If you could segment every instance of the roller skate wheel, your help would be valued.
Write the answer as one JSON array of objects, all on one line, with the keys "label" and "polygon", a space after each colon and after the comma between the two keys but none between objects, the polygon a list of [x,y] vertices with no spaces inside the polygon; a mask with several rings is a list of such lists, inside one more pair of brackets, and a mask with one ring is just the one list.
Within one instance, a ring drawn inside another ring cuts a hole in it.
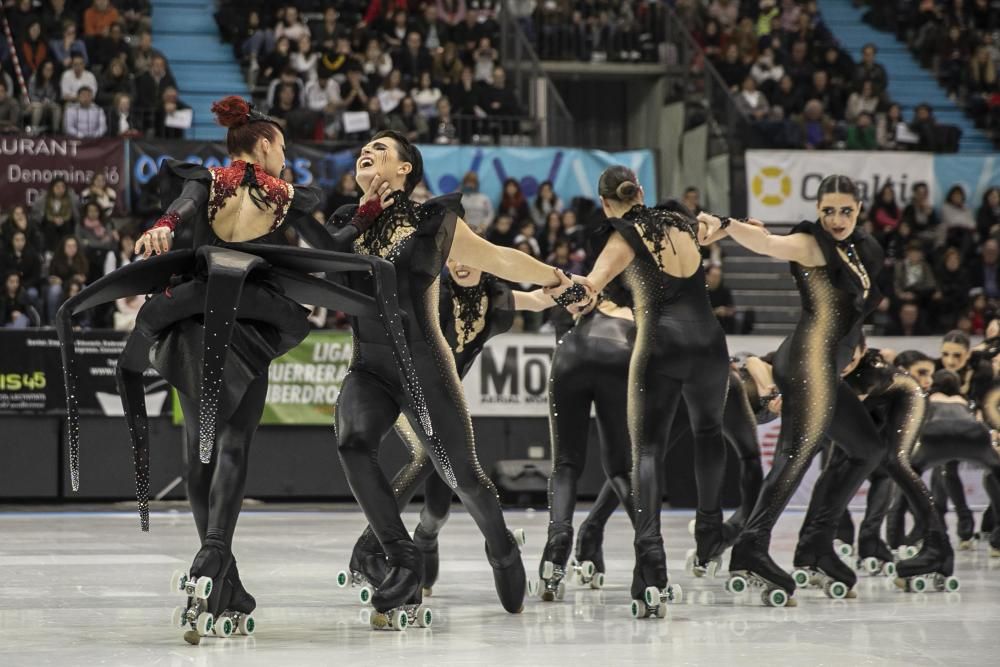
[{"label": "roller skate wheel", "polygon": [[240,617],[238,625],[238,629],[241,634],[247,636],[253,635],[255,628],[255,617],[251,614],[246,614]]},{"label": "roller skate wheel", "polygon": [[666,590],[668,600],[675,604],[680,604],[683,599],[683,590],[681,586],[677,584],[669,584]]},{"label": "roller skate wheel", "polygon": [[632,617],[636,619],[642,618],[646,616],[646,605],[643,601],[639,600],[632,600],[630,608]]},{"label": "roller skate wheel", "polygon": [[170,591],[173,592],[183,591],[187,580],[187,573],[176,569],[171,576],[170,585]]},{"label": "roller skate wheel", "polygon": [[927,580],[924,577],[920,576],[918,577],[914,577],[911,581],[910,588],[915,592],[921,593],[926,591],[928,584]]},{"label": "roller skate wheel", "polygon": [[901,554],[900,558],[905,559],[913,558],[917,555],[918,551],[917,547],[913,545],[908,545],[901,548]]},{"label": "roller skate wheel", "polygon": [[426,606],[422,605],[415,611],[415,616],[418,627],[425,628],[431,627],[433,620],[433,614],[431,609]]},{"label": "roller skate wheel", "polygon": [[891,562],[884,563],[883,572],[886,576],[891,577],[895,576],[896,572],[896,568],[895,564]]},{"label": "roller skate wheel", "polygon": [[212,578],[203,576],[197,579],[194,589],[194,597],[203,600],[208,599],[211,594],[213,586]]},{"label": "roller skate wheel", "polygon": [[585,561],[580,564],[581,571],[585,577],[589,579],[595,576],[596,568],[592,561]]},{"label": "roller skate wheel", "polygon": [[561,580],[557,585],[555,592],[555,599],[561,601],[565,598],[565,583]]},{"label": "roller skate wheel", "polygon": [[174,628],[182,628],[186,623],[185,615],[186,609],[183,607],[178,606],[173,609],[171,616],[171,623]]},{"label": "roller skate wheel", "polygon": [[408,618],[406,612],[400,609],[396,609],[391,612],[390,619],[390,625],[392,629],[399,631],[405,630],[408,624]]},{"label": "roller skate wheel", "polygon": [[808,586],[811,577],[807,571],[800,569],[793,570],[792,576],[797,588],[804,588]]},{"label": "roller skate wheel", "polygon": [[829,583],[825,588],[825,592],[829,598],[840,600],[848,596],[848,587],[843,582],[835,581]]},{"label": "roller skate wheel", "polygon": [[358,598],[362,604],[369,604],[371,600],[373,592],[372,588],[367,585],[360,587]]},{"label": "roller skate wheel", "polygon": [[552,578],[554,573],[554,563],[550,561],[544,561],[542,565],[541,573],[541,577],[544,581]]},{"label": "roller skate wheel", "polygon": [[952,593],[960,591],[960,581],[954,576],[949,576],[944,580],[943,584],[943,588],[946,592],[950,592]]},{"label": "roller skate wheel", "polygon": [[879,572],[880,568],[880,564],[877,558],[871,557],[866,557],[862,562],[864,570],[870,574],[874,575]]},{"label": "roller skate wheel", "polygon": [[337,573],[336,578],[336,583],[338,587],[343,588],[347,587],[350,582],[351,577],[348,572],[342,570]]},{"label": "roller skate wheel", "polygon": [[740,594],[746,591],[748,582],[744,577],[738,575],[730,578],[726,583],[726,590],[731,593],[736,594]]},{"label": "roller skate wheel", "polygon": [[837,553],[843,558],[850,557],[853,553],[853,546],[844,542],[837,541],[836,544]]},{"label": "roller skate wheel", "polygon": [[688,524],[688,530],[689,534],[693,536],[695,535],[696,521],[695,519],[691,519]]},{"label": "roller skate wheel", "polygon": [[652,607],[658,605],[661,598],[659,589],[654,586],[648,586],[644,592],[644,597],[645,603],[648,607]]},{"label": "roller skate wheel", "polygon": [[232,634],[234,629],[232,619],[224,615],[219,621],[214,624],[212,630],[215,635],[224,638],[228,638]]},{"label": "roller skate wheel", "polygon": [[667,612],[666,605],[661,604],[654,610],[653,616],[658,619],[665,619],[667,616]]},{"label": "roller skate wheel", "polygon": [[513,536],[516,542],[519,547],[523,547],[526,543],[526,533],[524,529],[519,528],[512,531]]},{"label": "roller skate wheel", "polygon": [[765,605],[773,607],[785,607],[789,601],[789,596],[783,589],[773,589],[772,590],[766,591],[762,595]]},{"label": "roller skate wheel", "polygon": [[706,573],[708,577],[715,577],[719,569],[720,564],[718,560],[713,560],[709,562],[706,568]]},{"label": "roller skate wheel", "polygon": [[204,612],[199,614],[196,621],[195,628],[198,634],[202,636],[208,635],[214,625],[214,616],[210,613]]},{"label": "roller skate wheel", "polygon": [[598,572],[590,582],[591,588],[597,590],[603,588],[605,583],[605,577],[604,573]]}]

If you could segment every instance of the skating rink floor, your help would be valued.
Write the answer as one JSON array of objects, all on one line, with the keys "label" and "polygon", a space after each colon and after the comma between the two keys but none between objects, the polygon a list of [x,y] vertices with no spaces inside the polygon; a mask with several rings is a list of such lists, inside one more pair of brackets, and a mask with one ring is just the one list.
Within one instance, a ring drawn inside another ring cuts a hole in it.
[{"label": "skating rink floor", "polygon": [[[435,613],[433,628],[378,633],[362,623],[355,589],[338,589],[334,577],[347,563],[350,548],[364,524],[358,509],[344,505],[291,511],[282,506],[247,509],[240,520],[235,547],[243,580],[258,602],[256,635],[205,639],[200,646],[189,646],[169,623],[170,610],[183,599],[167,590],[172,570],[186,568],[198,547],[192,521],[186,510],[154,512],[150,534],[140,534],[135,512],[0,512],[0,665],[130,665],[134,666],[269,665],[530,665],[535,666],[648,665],[996,665],[1000,634],[1000,558],[990,558],[986,545],[955,554],[961,592],[912,594],[887,589],[883,578],[861,577],[856,600],[832,601],[817,590],[798,592],[798,608],[765,608],[757,597],[735,598],[723,591],[724,578],[694,580],[683,571],[686,550],[694,544],[686,529],[693,512],[665,512],[664,529],[672,581],[684,586],[684,602],[670,608],[667,620],[633,620],[630,616],[631,531],[622,513],[611,519],[605,547],[608,570],[606,589],[595,591],[570,584],[564,602],[545,603],[529,598],[521,615],[504,614],[496,598],[480,535],[468,515],[457,508],[441,539],[441,578],[428,601]],[[548,520],[544,512],[509,511],[509,525],[526,529],[525,563],[530,576],[536,572]],[[802,514],[789,511],[779,524],[773,540],[779,562],[788,566]],[[412,528],[417,515],[411,512],[404,517]]]}]

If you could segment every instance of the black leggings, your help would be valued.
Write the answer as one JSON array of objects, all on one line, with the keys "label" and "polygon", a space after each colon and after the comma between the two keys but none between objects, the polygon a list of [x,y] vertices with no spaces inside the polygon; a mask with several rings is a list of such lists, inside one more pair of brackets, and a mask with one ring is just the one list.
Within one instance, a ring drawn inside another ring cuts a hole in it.
[{"label": "black leggings", "polygon": [[[881,432],[888,449],[884,461],[869,477],[870,485],[865,517],[858,531],[859,542],[878,539],[882,522],[889,510],[892,498],[890,479],[896,483],[921,518],[938,531],[943,531],[943,526],[934,509],[931,494],[912,465],[910,458],[926,416],[926,399],[918,384],[910,377],[898,373],[886,389],[868,397],[863,404],[868,410],[885,415]],[[823,499],[815,491],[800,534],[800,541],[808,540],[812,536],[814,515]],[[846,465],[847,455],[843,448],[833,447],[826,468],[840,469]]]},{"label": "black leggings", "polygon": [[215,445],[210,463],[202,464],[199,458],[198,417],[199,401],[178,393],[185,418],[184,432],[187,463],[187,492],[201,543],[209,541],[223,544],[231,552],[234,532],[242,505],[251,443],[263,412],[268,384],[267,376],[263,375],[252,381],[234,413],[217,427]]},{"label": "black leggings", "polygon": [[775,381],[783,396],[782,424],[772,467],[763,482],[760,495],[739,539],[741,543],[752,543],[762,550],[769,548],[771,531],[803,477],[825,436],[834,441],[844,454],[824,468],[814,489],[810,520],[818,540],[832,543],[837,523],[852,497],[865,479],[883,459],[886,448],[868,411],[854,392],[839,376],[833,362],[809,357],[824,353],[810,348],[807,342],[791,339],[777,351],[774,366]]},{"label": "black leggings", "polygon": [[[344,381],[338,402],[335,421],[339,455],[349,484],[375,535],[384,548],[412,540],[400,517],[393,490],[378,464],[378,452],[381,441],[403,411],[412,425],[422,423],[404,399],[397,380],[399,374],[387,346],[363,344],[361,361],[355,363]],[[432,349],[425,343],[411,344],[414,363],[434,434],[428,436],[422,429],[416,432],[438,472],[457,493],[484,535],[491,555],[500,559],[516,548],[509,538],[495,488],[480,467],[477,459],[471,421],[454,363],[449,354]]]},{"label": "black leggings", "polygon": [[[739,528],[750,514],[757,499],[763,477],[756,427],[756,418],[749,403],[740,375],[732,372],[723,417],[723,435],[740,459],[741,505],[727,522]],[[619,504],[619,498],[609,481],[600,490],[586,520],[588,524],[604,526]],[[687,403],[681,400],[674,426],[682,427],[672,435],[668,448],[668,453],[689,432]]]},{"label": "black leggings", "polygon": [[[993,507],[1000,503],[1000,454],[993,448],[990,432],[986,426],[970,418],[966,420],[948,419],[934,420],[925,425],[911,459],[913,467],[918,473],[948,461],[969,461],[980,464],[987,469],[984,478],[984,485]],[[887,531],[890,545],[897,546],[902,543],[904,515],[907,505],[902,497],[894,501],[890,514]],[[918,524],[915,531],[918,535],[923,528],[920,522],[922,517],[916,516]],[[934,517],[939,520],[940,515],[935,512]]]},{"label": "black leggings", "polygon": [[959,473],[959,461],[949,461],[941,465],[937,465],[932,472],[931,482],[935,501],[935,505],[939,513],[943,516],[947,512],[949,499],[950,499],[957,515],[961,516],[971,514],[965,494],[964,486]]},{"label": "black leggings", "polygon": [[[693,359],[680,343],[690,343],[690,337],[697,334],[687,329],[684,322],[673,322],[668,326],[658,324],[653,343],[637,344],[630,364],[628,395],[628,420],[633,452],[632,493],[635,500],[635,543],[637,551],[645,551],[648,546],[662,550],[662,538],[660,518],[664,461],[677,408],[682,396],[687,406],[695,446],[694,457],[699,511],[710,513],[721,511],[721,488],[725,471],[725,445],[722,432],[723,416],[730,370],[724,335],[719,331],[718,340],[699,345],[699,354]],[[665,583],[650,581],[651,586]],[[670,341],[679,341],[675,347]]]},{"label": "black leggings", "polygon": [[632,464],[627,421],[628,367],[631,347],[622,341],[582,335],[574,331],[563,337],[554,356],[550,376],[549,404],[553,467],[549,483],[550,520],[549,537],[559,533],[572,533],[572,522],[577,496],[577,482],[586,465],[591,406],[595,407],[601,447],[602,464],[615,505],[622,499],[631,517],[629,477]]}]

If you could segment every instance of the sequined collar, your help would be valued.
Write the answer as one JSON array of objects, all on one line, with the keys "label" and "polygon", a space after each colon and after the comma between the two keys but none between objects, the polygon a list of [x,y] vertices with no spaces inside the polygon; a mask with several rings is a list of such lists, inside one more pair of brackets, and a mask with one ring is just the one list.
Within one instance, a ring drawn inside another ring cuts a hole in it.
[{"label": "sequined collar", "polygon": [[486,322],[486,314],[489,307],[487,278],[483,276],[475,286],[465,287],[460,285],[452,279],[451,284],[453,299],[453,312],[455,320],[456,342],[456,352],[460,352],[484,330]]}]

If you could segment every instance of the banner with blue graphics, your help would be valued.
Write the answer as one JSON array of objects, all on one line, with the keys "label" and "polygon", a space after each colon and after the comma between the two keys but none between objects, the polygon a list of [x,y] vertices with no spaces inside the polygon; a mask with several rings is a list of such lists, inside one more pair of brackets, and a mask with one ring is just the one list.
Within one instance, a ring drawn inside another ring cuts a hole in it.
[{"label": "banner with blue graphics", "polygon": [[934,169],[938,187],[935,191],[936,204],[940,205],[948,191],[953,185],[960,185],[965,191],[967,203],[975,210],[980,206],[984,194],[990,187],[1000,187],[1000,154],[988,154],[986,155],[943,155],[934,157]]},{"label": "banner with blue graphics", "polygon": [[551,181],[555,192],[567,206],[575,196],[597,200],[597,181],[602,171],[611,165],[622,164],[634,170],[645,191],[647,202],[657,202],[654,154],[649,149],[611,153],[602,151],[565,148],[529,148],[421,145],[420,149],[423,157],[426,183],[431,192],[437,195],[458,191],[463,177],[468,172],[476,172],[479,178],[479,190],[497,203],[500,199],[503,182],[510,176],[518,181],[526,198],[532,201],[542,181]]}]

